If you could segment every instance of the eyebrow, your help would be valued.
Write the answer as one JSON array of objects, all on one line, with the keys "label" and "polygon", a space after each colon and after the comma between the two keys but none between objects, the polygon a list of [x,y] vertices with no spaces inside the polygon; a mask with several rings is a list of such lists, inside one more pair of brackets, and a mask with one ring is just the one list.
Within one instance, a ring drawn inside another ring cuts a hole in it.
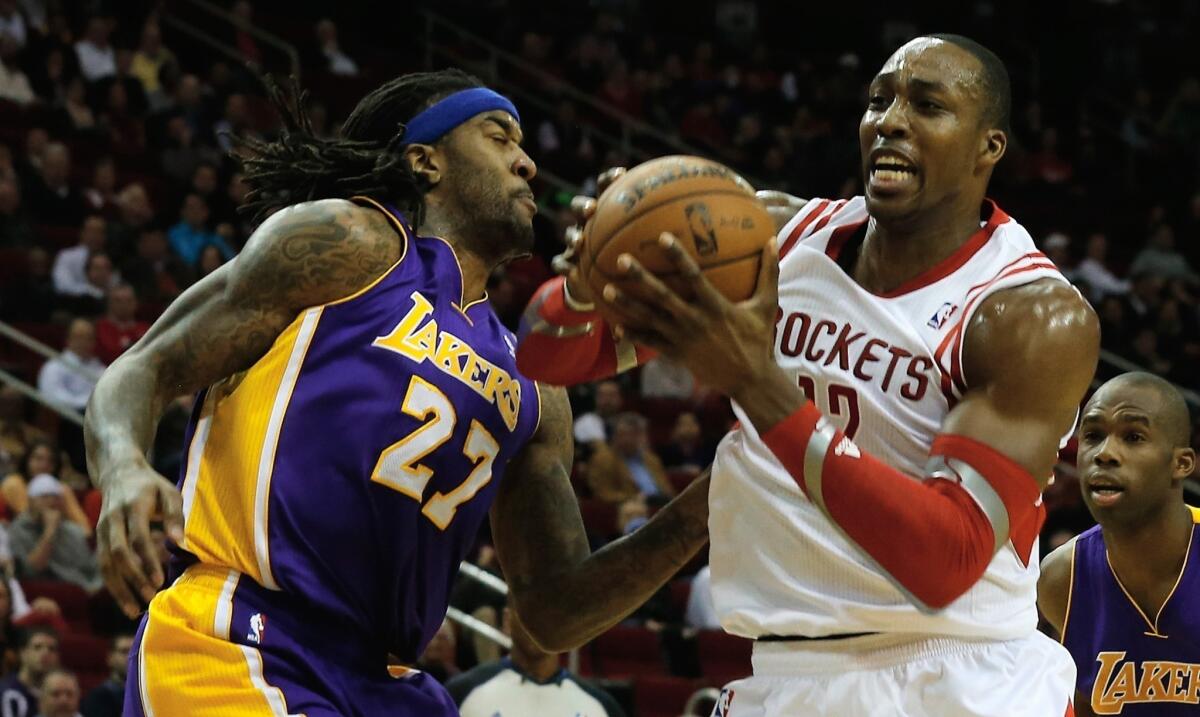
[{"label": "eyebrow", "polygon": [[[916,90],[928,92],[944,92],[949,89],[947,85],[940,81],[914,77],[909,80],[909,84]],[[880,74],[875,77],[872,83],[881,82],[894,81],[896,77],[896,72],[886,72]]]},{"label": "eyebrow", "polygon": [[[1120,423],[1133,423],[1142,424],[1148,428],[1152,427],[1149,417],[1144,414],[1136,413],[1123,413],[1115,419]],[[1080,421],[1080,426],[1103,422],[1103,415],[1099,414],[1087,414]]]},{"label": "eyebrow", "polygon": [[483,118],[485,122],[489,121],[495,124],[508,135],[515,138],[517,145],[521,144],[523,140],[523,135],[518,127],[504,117],[490,115]]}]

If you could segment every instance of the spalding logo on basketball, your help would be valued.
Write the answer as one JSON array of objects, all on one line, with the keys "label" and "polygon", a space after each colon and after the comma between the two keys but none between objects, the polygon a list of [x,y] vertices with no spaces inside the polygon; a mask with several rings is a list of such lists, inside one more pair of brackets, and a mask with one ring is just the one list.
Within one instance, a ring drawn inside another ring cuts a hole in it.
[{"label": "spalding logo on basketball", "polygon": [[688,288],[657,241],[663,232],[670,232],[696,261],[714,287],[732,301],[741,301],[753,295],[763,246],[775,233],[774,221],[755,196],[753,188],[731,168],[701,157],[671,156],[649,161],[632,169],[618,179],[598,200],[596,212],[585,228],[580,270],[595,296],[601,296],[605,284],[619,280],[618,257],[626,252],[681,294],[688,297]]}]

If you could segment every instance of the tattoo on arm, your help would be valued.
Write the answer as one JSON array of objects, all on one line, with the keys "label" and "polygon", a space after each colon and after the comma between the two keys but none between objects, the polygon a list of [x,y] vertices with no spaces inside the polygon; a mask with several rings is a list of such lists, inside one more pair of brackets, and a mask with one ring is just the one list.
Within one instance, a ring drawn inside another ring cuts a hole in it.
[{"label": "tattoo on arm", "polygon": [[99,477],[110,460],[143,455],[150,445],[160,413],[174,396],[195,391],[249,367],[265,354],[279,334],[302,309],[349,295],[380,275],[399,258],[402,244],[384,217],[377,211],[361,208],[343,200],[325,200],[298,205],[278,212],[256,230],[239,256],[187,290],[164,313],[147,334],[105,373],[93,393],[85,424],[92,475]]},{"label": "tattoo on arm", "polygon": [[696,481],[641,528],[591,554],[568,474],[573,456],[570,409],[563,390],[542,387],[543,413],[538,435],[511,467],[492,511],[492,524],[497,550],[522,620],[543,647],[558,651],[581,645],[610,627],[644,603],[698,552],[707,540],[707,474]]}]

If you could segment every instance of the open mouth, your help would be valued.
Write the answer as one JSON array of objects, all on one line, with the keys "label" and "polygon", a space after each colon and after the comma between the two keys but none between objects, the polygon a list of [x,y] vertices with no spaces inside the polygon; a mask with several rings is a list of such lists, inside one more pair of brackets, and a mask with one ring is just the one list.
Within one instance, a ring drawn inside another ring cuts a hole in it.
[{"label": "open mouth", "polygon": [[905,158],[891,153],[883,153],[873,159],[870,166],[869,181],[872,190],[878,193],[891,193],[915,186],[920,172],[916,166]]},{"label": "open mouth", "polygon": [[1088,494],[1094,505],[1105,507],[1109,506],[1120,500],[1125,491],[1125,487],[1115,480],[1106,476],[1097,476],[1087,480],[1085,485]]}]

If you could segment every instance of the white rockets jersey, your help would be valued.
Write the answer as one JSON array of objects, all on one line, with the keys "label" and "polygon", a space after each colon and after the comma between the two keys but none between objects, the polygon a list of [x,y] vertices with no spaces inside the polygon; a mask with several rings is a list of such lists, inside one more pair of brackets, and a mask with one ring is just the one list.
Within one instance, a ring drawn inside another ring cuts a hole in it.
[{"label": "white rockets jersey", "polygon": [[[929,451],[947,413],[966,390],[961,354],[965,329],[982,300],[993,292],[1042,279],[1066,280],[1020,225],[989,201],[980,230],[951,256],[887,295],[876,295],[859,286],[835,261],[844,246],[860,244],[869,217],[862,196],[846,201],[810,200],[780,234],[779,317],[776,325],[775,356],[825,415],[866,451],[916,480],[923,475]],[[818,636],[864,632],[935,634],[1007,640],[1036,630],[1035,590],[1038,571],[1036,540],[1031,555],[1020,556],[1012,541],[996,554],[980,581],[945,609],[928,615],[914,607],[866,553],[848,539],[808,499],[735,404],[741,425],[722,440],[713,466],[710,493],[710,555],[713,599],[724,629],[739,636]]]}]

